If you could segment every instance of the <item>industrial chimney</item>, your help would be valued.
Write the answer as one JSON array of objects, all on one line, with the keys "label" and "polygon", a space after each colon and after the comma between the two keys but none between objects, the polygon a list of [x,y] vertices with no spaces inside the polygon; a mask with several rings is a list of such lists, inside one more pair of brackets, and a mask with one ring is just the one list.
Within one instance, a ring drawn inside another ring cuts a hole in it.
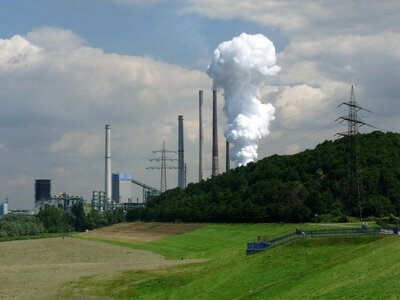
[{"label": "industrial chimney", "polygon": [[202,113],[203,105],[203,92],[201,89],[199,92],[199,181],[203,180],[202,160],[202,156],[203,140],[204,140],[203,135],[203,117]]},{"label": "industrial chimney", "polygon": [[213,89],[213,130],[212,151],[212,176],[214,176],[218,175],[219,171],[219,169],[218,164],[219,166],[218,157],[218,139],[217,118],[217,91]]},{"label": "industrial chimney", "polygon": [[183,124],[183,116],[179,115],[181,116],[178,116],[178,187],[183,189],[184,188],[185,188],[185,175],[184,150],[184,145]]},{"label": "industrial chimney", "polygon": [[230,145],[228,141],[226,139],[226,171],[227,173],[230,169],[230,154],[229,156]]},{"label": "industrial chimney", "polygon": [[105,187],[104,189],[107,195],[107,200],[110,204],[112,201],[112,187],[111,166],[111,161],[110,140],[110,125],[106,125],[105,128]]}]

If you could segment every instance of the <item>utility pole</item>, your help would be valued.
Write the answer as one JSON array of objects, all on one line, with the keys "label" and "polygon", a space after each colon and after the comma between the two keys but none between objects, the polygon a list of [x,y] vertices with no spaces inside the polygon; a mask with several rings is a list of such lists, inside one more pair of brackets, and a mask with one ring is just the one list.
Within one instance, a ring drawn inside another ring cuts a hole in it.
[{"label": "utility pole", "polygon": [[355,201],[358,207],[360,220],[362,219],[362,216],[364,201],[362,194],[362,184],[360,174],[359,149],[359,143],[360,135],[358,130],[360,126],[366,125],[372,127],[374,127],[362,121],[362,119],[358,117],[358,111],[363,110],[371,112],[365,109],[364,109],[355,101],[354,88],[352,84],[349,102],[343,102],[338,107],[345,105],[349,108],[347,116],[342,116],[337,119],[340,123],[346,121],[348,126],[347,132],[341,133],[337,133],[337,135],[344,137],[348,139],[348,155],[349,177],[349,204],[352,205]]},{"label": "utility pole", "polygon": [[165,147],[165,143],[163,140],[163,145],[161,150],[156,150],[152,152],[155,154],[161,153],[161,156],[153,159],[149,159],[150,162],[160,162],[160,166],[154,166],[146,167],[146,169],[156,169],[161,170],[161,174],[160,189],[161,192],[165,192],[167,189],[167,183],[166,170],[169,169],[178,169],[178,167],[174,166],[170,166],[166,163],[167,161],[171,162],[175,162],[178,160],[174,158],[167,157],[167,153],[175,153],[176,155],[176,151],[168,150],[167,151]]}]

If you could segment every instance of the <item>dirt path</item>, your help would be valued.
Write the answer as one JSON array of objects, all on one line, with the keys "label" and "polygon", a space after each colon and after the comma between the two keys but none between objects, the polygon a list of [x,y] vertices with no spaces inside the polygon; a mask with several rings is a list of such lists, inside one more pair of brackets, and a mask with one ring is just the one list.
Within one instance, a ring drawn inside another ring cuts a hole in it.
[{"label": "dirt path", "polygon": [[0,281],[1,299],[56,299],[57,290],[64,282],[78,279],[83,276],[106,274],[117,271],[158,269],[174,265],[188,263],[184,261],[167,261],[160,255],[150,252],[72,238],[54,238],[46,239],[4,242],[0,243]]},{"label": "dirt path", "polygon": [[200,228],[206,226],[206,224],[184,224],[162,223],[121,223],[80,234],[83,236],[95,237],[107,239],[145,243],[163,238],[174,235],[186,233]]}]

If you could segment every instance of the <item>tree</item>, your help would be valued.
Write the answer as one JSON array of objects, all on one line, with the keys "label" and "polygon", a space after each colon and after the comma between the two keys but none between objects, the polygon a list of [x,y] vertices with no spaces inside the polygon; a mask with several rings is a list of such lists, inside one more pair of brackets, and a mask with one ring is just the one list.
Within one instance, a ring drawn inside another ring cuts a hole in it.
[{"label": "tree", "polygon": [[55,233],[60,232],[68,232],[72,230],[71,226],[69,224],[69,217],[60,209],[56,207],[47,204],[43,207],[42,207],[37,215],[37,217],[43,225],[47,232]]},{"label": "tree", "polygon": [[83,203],[82,201],[78,201],[80,202],[74,204],[71,210],[71,212],[73,216],[72,220],[73,222],[73,224],[72,224],[76,232],[77,231],[83,231],[85,230],[87,226],[85,225],[87,224],[86,220],[86,216],[84,210]]}]

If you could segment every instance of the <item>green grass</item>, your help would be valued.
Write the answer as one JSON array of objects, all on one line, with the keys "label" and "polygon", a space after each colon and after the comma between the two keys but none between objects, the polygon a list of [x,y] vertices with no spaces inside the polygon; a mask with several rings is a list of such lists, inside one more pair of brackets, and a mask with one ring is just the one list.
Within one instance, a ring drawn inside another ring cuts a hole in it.
[{"label": "green grass", "polygon": [[[110,243],[153,251],[172,259],[189,258],[207,258],[206,262],[147,272],[120,272],[107,279],[101,276],[84,278],[76,282],[66,283],[60,295],[69,296],[85,295],[121,299],[305,299],[395,299],[400,293],[400,259],[397,254],[400,247],[400,237],[361,237],[303,240],[251,256],[245,256],[245,242],[254,241],[257,235],[266,235],[271,238],[292,232],[295,225],[255,224],[223,225],[210,225],[192,232],[171,237],[145,244],[136,244],[107,241]],[[302,229],[315,228],[315,226],[301,225]]]}]

